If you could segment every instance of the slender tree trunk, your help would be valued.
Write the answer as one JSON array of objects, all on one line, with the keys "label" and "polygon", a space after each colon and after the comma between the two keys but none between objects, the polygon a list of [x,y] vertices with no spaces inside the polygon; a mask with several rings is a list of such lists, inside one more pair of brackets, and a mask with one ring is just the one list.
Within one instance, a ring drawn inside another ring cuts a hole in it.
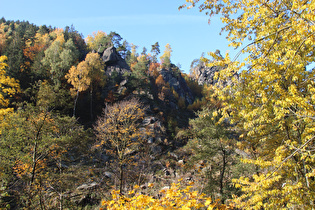
[{"label": "slender tree trunk", "polygon": [[31,175],[31,179],[30,184],[31,186],[33,182],[35,177],[35,173],[37,161],[37,141],[39,140],[41,131],[43,126],[44,126],[45,121],[48,114],[48,112],[46,112],[42,123],[38,129],[36,134],[35,137],[34,149],[33,158],[33,165]]},{"label": "slender tree trunk", "polygon": [[[63,210],[63,195],[62,188],[60,188],[61,193],[60,191],[59,194],[59,209],[62,210]],[[60,176],[61,178],[62,171],[61,156],[59,159],[59,170]]]},{"label": "slender tree trunk", "polygon": [[27,206],[28,209],[30,209],[32,203],[33,197],[32,190],[32,186],[34,181],[35,175],[36,166],[37,160],[36,162],[37,156],[37,141],[35,140],[34,148],[33,159],[32,157],[33,164],[31,174],[31,179],[29,185],[29,196]]},{"label": "slender tree trunk", "polygon": [[59,193],[59,201],[60,199],[59,203],[60,201],[59,205],[59,209],[62,210],[63,210],[63,201],[62,203],[63,199],[62,193]]},{"label": "slender tree trunk", "polygon": [[35,141],[34,149],[33,158],[33,165],[31,175],[30,187],[34,181],[35,175],[36,166],[37,160],[36,161],[37,156],[36,158],[37,150],[37,142]]},{"label": "slender tree trunk", "polygon": [[[222,157],[223,155],[222,159],[223,157],[222,163],[223,163],[222,167],[222,171],[220,173],[220,192],[221,196],[223,196],[223,192],[224,194],[223,189],[224,175],[226,167],[226,152],[223,148],[222,150]],[[224,202],[224,199],[222,199],[222,202]]]},{"label": "slender tree trunk", "polygon": [[123,194],[123,164],[120,164],[120,194]]},{"label": "slender tree trunk", "polygon": [[73,117],[75,117],[76,112],[76,108],[79,95],[79,90],[78,90],[75,98],[73,112]]},{"label": "slender tree trunk", "polygon": [[93,119],[93,85],[91,85],[90,92],[90,117],[92,121]]}]

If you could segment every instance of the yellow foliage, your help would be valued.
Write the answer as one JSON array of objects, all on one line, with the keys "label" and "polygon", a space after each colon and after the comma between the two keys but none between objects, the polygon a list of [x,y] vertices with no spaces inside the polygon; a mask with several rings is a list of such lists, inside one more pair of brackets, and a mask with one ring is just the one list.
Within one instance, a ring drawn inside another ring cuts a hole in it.
[{"label": "yellow foliage", "polygon": [[8,108],[9,104],[10,103],[9,98],[14,96],[14,95],[20,91],[20,87],[18,81],[15,80],[15,79],[8,76],[7,77],[5,69],[8,65],[4,62],[8,59],[7,58],[6,56],[0,56],[0,121],[2,122],[5,115],[13,111],[13,108]]},{"label": "yellow foliage", "polygon": [[[19,160],[17,160],[14,167],[13,168],[14,171],[20,179],[21,178],[24,176],[29,176],[31,174],[33,167],[33,165],[29,162],[23,162]],[[46,160],[47,159],[41,159],[43,160],[38,160],[36,163],[36,172],[39,173],[47,167]]]},{"label": "yellow foliage", "polygon": [[64,34],[64,30],[62,28],[58,28],[48,34],[43,35],[43,36],[39,34],[36,35],[37,40],[35,41],[37,42],[45,44],[48,44],[48,42],[51,42],[51,44],[56,43],[54,44],[58,43],[59,46],[62,46],[65,42]]},{"label": "yellow foliage", "polygon": [[[227,52],[224,58],[219,57],[214,53],[209,53],[216,61],[210,65],[223,66],[227,67],[217,75],[220,82],[232,81],[224,87],[218,85],[215,90],[216,97],[223,101],[223,107],[220,111],[223,120],[229,119],[241,135],[242,140],[239,144],[240,148],[250,153],[252,157],[243,161],[256,166],[258,173],[250,178],[243,178],[234,181],[244,194],[234,200],[240,209],[279,209],[283,208],[300,209],[310,209],[314,207],[315,193],[315,186],[313,172],[315,165],[314,141],[315,131],[314,126],[315,106],[314,69],[311,69],[315,61],[314,50],[315,39],[314,35],[315,1],[294,0],[274,1],[249,0],[245,1],[236,0],[212,1],[208,0],[200,2],[196,0],[190,0],[184,7],[192,8],[199,4],[200,11],[204,11],[211,16],[219,14],[224,25],[222,30],[227,32],[227,39],[233,47],[243,47],[239,53],[248,57],[239,62],[238,57],[232,60]],[[240,73],[239,78],[234,77],[235,73]]]},{"label": "yellow foliage", "polygon": [[160,75],[156,78],[155,82],[158,87],[160,87],[166,84],[164,80],[162,75]]},{"label": "yellow foliage", "polygon": [[227,209],[232,209],[232,207],[221,204],[220,205],[220,201],[212,201],[211,198],[207,197],[203,194],[201,194],[197,191],[192,191],[192,186],[189,185],[183,188],[179,183],[177,184],[173,183],[169,189],[164,190],[164,189],[159,192],[159,198],[154,198],[153,196],[142,194],[138,187],[136,187],[128,193],[131,197],[120,195],[119,191],[114,190],[111,192],[112,196],[112,200],[103,200],[102,205],[105,209],[118,210],[137,210],[146,209],[150,210],[179,209],[185,210],[196,209],[209,209],[207,210],[216,209],[220,210]]},{"label": "yellow foliage", "polygon": [[104,81],[103,69],[104,65],[102,62],[98,53],[88,53],[84,61],[80,62],[77,67],[73,66],[71,68],[68,73],[65,76],[69,83],[73,85],[75,90],[81,92],[87,90],[90,86],[92,81],[95,80],[100,79],[99,84],[102,85]]},{"label": "yellow foliage", "polygon": [[[145,115],[145,112],[143,108],[143,104],[136,99],[131,99],[126,101],[121,101],[111,105],[109,105],[104,109],[101,117],[99,117],[94,128],[99,142],[96,143],[97,147],[101,145],[105,145],[107,149],[107,153],[112,155],[119,168],[121,176],[120,181],[121,181],[120,188],[122,190],[123,175],[124,170],[128,167],[138,165],[133,155],[136,153],[142,152],[146,142],[145,142],[148,137],[152,135],[151,131],[144,128],[141,129],[141,124],[143,119]],[[123,167],[124,164],[127,167]]]},{"label": "yellow foliage", "polygon": [[165,49],[163,54],[160,58],[162,62],[166,57],[170,59],[172,51],[171,47],[169,43],[167,43],[165,47]]},{"label": "yellow foliage", "polygon": [[37,45],[41,45],[48,46],[48,45],[50,41],[49,33],[48,35],[47,33],[43,35],[39,33],[36,33],[35,38],[35,42]]},{"label": "yellow foliage", "polygon": [[4,50],[6,42],[6,40],[7,36],[5,31],[6,31],[8,26],[7,26],[3,23],[1,24],[0,25],[0,55],[1,55],[3,50]]},{"label": "yellow foliage", "polygon": [[107,34],[105,32],[101,31],[96,31],[98,32],[93,32],[93,35],[88,35],[86,39],[86,42],[89,48],[92,49],[98,49],[99,47],[98,45],[103,38],[107,36]]}]

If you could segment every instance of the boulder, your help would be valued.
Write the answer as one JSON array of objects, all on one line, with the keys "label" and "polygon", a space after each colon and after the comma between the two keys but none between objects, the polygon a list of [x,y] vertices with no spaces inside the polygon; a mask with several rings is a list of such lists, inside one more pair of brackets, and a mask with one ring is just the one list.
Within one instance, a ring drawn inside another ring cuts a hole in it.
[{"label": "boulder", "polygon": [[114,71],[121,75],[125,74],[127,72],[131,72],[129,67],[125,60],[122,58],[116,50],[116,48],[112,46],[108,48],[103,52],[102,59],[104,62],[106,66],[105,67],[105,74],[109,76],[111,76],[111,75]]},{"label": "boulder", "polygon": [[[223,67],[216,66],[208,67],[203,63],[199,65],[198,65],[193,68],[194,75],[199,85],[205,85],[203,84],[210,85],[214,85],[218,83],[218,81],[219,80],[215,79],[215,74],[223,69]],[[223,86],[228,85],[231,83],[231,80],[224,82]],[[238,77],[237,73],[233,76]]]},{"label": "boulder", "polygon": [[142,124],[143,126],[147,126],[156,122],[158,120],[156,118],[152,116],[147,116],[149,117],[144,118]]},{"label": "boulder", "polygon": [[76,189],[70,196],[72,201],[78,205],[79,206],[94,205],[100,202],[100,200],[92,195],[96,188],[100,187],[99,183],[93,182],[91,183],[89,183],[83,184],[76,188]]},{"label": "boulder", "polygon": [[104,171],[104,176],[105,178],[109,178],[110,179],[114,177],[114,174],[108,171],[106,171],[105,173]]},{"label": "boulder", "polygon": [[76,188],[76,190],[82,191],[94,189],[99,186],[99,184],[95,182],[94,182],[87,184],[83,184]]}]

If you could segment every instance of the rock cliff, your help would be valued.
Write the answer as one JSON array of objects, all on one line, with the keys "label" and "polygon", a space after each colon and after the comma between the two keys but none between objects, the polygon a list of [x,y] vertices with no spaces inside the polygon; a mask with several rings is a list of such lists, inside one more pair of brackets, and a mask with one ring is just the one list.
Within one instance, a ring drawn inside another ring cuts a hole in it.
[{"label": "rock cliff", "polygon": [[171,69],[162,69],[161,68],[160,73],[162,76],[164,81],[170,85],[177,93],[179,96],[185,98],[186,104],[192,104],[194,101],[194,97],[192,92],[188,86],[185,80],[182,76],[180,72],[181,71],[175,71],[170,68]]},{"label": "rock cliff", "polygon": [[208,85],[213,85],[217,83],[217,81],[218,80],[214,79],[215,75],[215,73],[220,71],[221,69],[222,71],[222,67],[212,66],[214,67],[207,67],[204,63],[199,65],[195,67],[194,67],[193,71],[199,85],[207,84]]},{"label": "rock cliff", "polygon": [[[224,67],[213,66],[211,67],[206,66],[203,62],[199,65],[194,67],[192,70],[194,72],[194,76],[197,81],[199,85],[205,85],[203,84],[209,85],[213,85],[217,84],[218,80],[214,78],[216,73],[217,72],[221,71]],[[230,84],[232,81],[230,80],[223,83],[223,86]],[[233,76],[238,78],[238,74],[236,74]]]},{"label": "rock cliff", "polygon": [[121,75],[122,75],[127,72],[130,72],[130,68],[124,59],[117,53],[116,48],[112,46],[108,48],[103,52],[102,59],[105,63],[105,74],[109,76],[111,76],[111,75],[114,71]]}]

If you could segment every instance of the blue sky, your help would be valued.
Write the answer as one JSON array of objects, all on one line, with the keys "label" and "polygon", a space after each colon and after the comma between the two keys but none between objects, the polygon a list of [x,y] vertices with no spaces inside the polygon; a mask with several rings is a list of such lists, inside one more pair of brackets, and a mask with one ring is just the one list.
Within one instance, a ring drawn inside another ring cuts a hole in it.
[{"label": "blue sky", "polygon": [[197,8],[188,10],[184,9],[179,11],[178,7],[186,1],[184,0],[145,0],[98,0],[78,1],[57,0],[51,1],[27,0],[17,0],[11,1],[5,0],[0,0],[0,16],[8,20],[24,20],[37,25],[44,25],[62,28],[72,25],[85,37],[99,30],[108,33],[112,31],[119,33],[123,39],[138,46],[138,51],[140,54],[144,46],[150,51],[152,43],[159,42],[162,54],[164,47],[169,42],[173,51],[171,56],[171,60],[175,65],[180,64],[183,71],[187,73],[189,72],[190,65],[193,60],[200,57],[203,52],[205,53],[219,49],[223,56],[228,49],[233,57],[233,49],[227,47],[228,43],[223,35],[219,35],[222,26],[220,20],[217,18],[212,19],[210,26],[208,23],[208,17],[204,14],[199,12]]}]

